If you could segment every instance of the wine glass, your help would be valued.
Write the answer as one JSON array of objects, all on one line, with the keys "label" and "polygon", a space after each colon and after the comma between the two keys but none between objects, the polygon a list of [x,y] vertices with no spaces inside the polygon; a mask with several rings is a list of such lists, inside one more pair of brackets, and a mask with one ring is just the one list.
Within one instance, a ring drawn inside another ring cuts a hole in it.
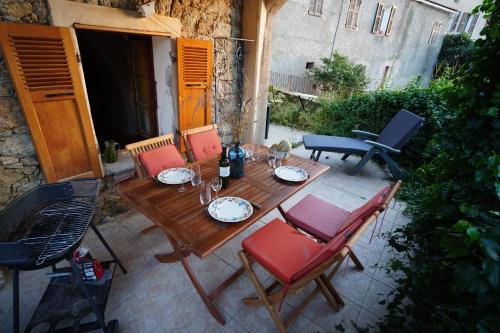
[{"label": "wine glass", "polygon": [[210,184],[204,181],[200,181],[199,186],[200,184],[200,201],[203,206],[204,206],[208,205],[211,201],[211,189]]},{"label": "wine glass", "polygon": [[282,163],[282,154],[278,153],[275,156],[275,162],[274,167],[276,168],[281,167]]},{"label": "wine glass", "polygon": [[252,161],[254,161],[259,160],[260,156],[260,148],[258,144],[252,144],[252,148],[253,152]]},{"label": "wine glass", "polygon": [[186,186],[185,188],[185,183],[184,179],[181,180],[181,184],[180,186],[177,190],[182,193],[182,192],[186,192],[187,190]]},{"label": "wine glass", "polygon": [[191,171],[193,172],[193,176],[191,180],[192,186],[195,186],[193,187],[200,185],[201,179],[201,170],[200,165],[191,165]]},{"label": "wine glass", "polygon": [[268,162],[270,168],[267,170],[272,173],[273,172],[275,167],[276,157],[274,153],[272,152],[268,152],[267,158],[267,162]]},{"label": "wine glass", "polygon": [[213,191],[215,191],[215,199],[218,199],[218,192],[222,187],[222,179],[219,177],[213,177],[210,184]]},{"label": "wine glass", "polygon": [[254,153],[254,146],[253,144],[249,144],[249,145],[245,147],[245,148],[247,155],[247,157],[246,155],[248,161],[254,161],[253,157]]}]

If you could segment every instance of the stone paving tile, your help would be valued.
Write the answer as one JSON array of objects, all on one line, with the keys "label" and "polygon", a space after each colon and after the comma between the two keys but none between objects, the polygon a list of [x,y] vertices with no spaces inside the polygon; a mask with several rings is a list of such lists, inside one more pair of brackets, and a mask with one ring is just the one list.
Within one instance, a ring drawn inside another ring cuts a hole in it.
[{"label": "stone paving tile", "polygon": [[389,301],[393,298],[390,294],[393,288],[383,283],[373,279],[367,292],[365,298],[363,302],[362,307],[378,317],[385,315],[387,305]]}]

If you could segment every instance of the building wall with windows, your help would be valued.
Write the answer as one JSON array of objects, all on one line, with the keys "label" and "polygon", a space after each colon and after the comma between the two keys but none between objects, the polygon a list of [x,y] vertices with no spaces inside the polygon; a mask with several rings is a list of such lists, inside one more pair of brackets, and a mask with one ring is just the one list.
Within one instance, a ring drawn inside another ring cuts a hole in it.
[{"label": "building wall with windows", "polygon": [[[352,61],[365,65],[371,81],[369,88],[374,90],[381,85],[392,87],[403,86],[415,77],[420,77],[424,83],[429,83],[442,41],[458,11],[444,7],[436,8],[433,3],[416,0],[288,0],[276,17],[273,33],[271,72],[299,76],[305,76],[307,72],[306,67],[321,65],[321,58],[328,58],[336,51],[349,57]],[[320,2],[321,16],[310,15],[311,8],[317,8]],[[473,34],[485,23],[478,19]],[[467,28],[472,23],[470,19]]]}]

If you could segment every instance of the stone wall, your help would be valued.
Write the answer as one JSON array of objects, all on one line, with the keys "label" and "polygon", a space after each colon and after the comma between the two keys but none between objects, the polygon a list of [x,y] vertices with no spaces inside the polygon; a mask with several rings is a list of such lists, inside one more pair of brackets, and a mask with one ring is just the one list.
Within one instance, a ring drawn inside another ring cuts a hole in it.
[{"label": "stone wall", "polygon": [[[0,53],[0,210],[14,198],[44,181],[30,136],[20,107],[3,57]],[[157,14],[180,18],[184,35],[191,38],[232,37],[239,37],[241,33],[241,20],[242,0],[215,0],[211,1],[201,0],[156,0],[156,8]],[[0,22],[50,24],[50,14],[45,0],[0,0]],[[127,9],[135,9],[137,4],[148,1],[134,0],[85,0],[77,2],[83,2],[98,5]]]}]

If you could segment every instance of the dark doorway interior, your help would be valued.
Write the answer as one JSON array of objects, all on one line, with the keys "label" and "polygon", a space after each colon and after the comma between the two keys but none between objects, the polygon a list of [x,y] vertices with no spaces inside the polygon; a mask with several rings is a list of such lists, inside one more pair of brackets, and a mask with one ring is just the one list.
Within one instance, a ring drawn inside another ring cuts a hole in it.
[{"label": "dark doorway interior", "polygon": [[84,30],[77,30],[77,36],[82,62],[87,92],[94,126],[101,151],[104,151],[104,140],[113,140],[119,143],[122,147],[127,144],[158,135],[156,115],[156,94],[154,90],[154,82],[151,37],[118,33]]}]

